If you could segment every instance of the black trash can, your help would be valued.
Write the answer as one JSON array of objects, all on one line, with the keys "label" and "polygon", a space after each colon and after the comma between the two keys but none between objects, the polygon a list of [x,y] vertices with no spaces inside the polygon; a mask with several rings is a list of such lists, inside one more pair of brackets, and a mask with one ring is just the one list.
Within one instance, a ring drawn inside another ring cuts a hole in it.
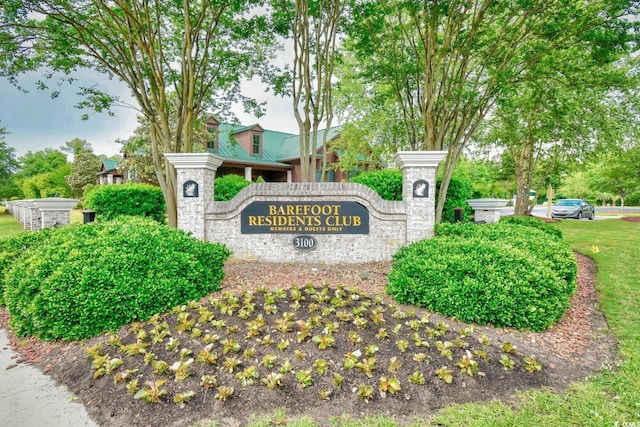
[{"label": "black trash can", "polygon": [[454,222],[463,222],[464,218],[464,208],[459,207],[455,207],[457,208],[454,208]]},{"label": "black trash can", "polygon": [[96,211],[94,210],[84,210],[82,211],[83,217],[83,223],[85,224],[90,223],[95,221]]}]

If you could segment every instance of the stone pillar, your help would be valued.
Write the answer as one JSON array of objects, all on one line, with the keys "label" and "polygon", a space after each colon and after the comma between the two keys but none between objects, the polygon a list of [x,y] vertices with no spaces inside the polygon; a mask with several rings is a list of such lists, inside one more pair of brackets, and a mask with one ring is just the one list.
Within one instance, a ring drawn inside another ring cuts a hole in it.
[{"label": "stone pillar", "polygon": [[42,226],[42,222],[41,221],[42,215],[40,210],[37,206],[34,199],[30,200],[26,203],[24,228],[28,230],[35,231],[41,230]]},{"label": "stone pillar", "polygon": [[508,201],[503,199],[483,198],[479,199],[475,199],[467,200],[467,203],[471,206],[474,211],[475,222],[494,223],[499,222],[501,215],[501,209],[507,205]]},{"label": "stone pillar", "polygon": [[287,170],[287,183],[292,183],[293,181],[292,170]]},{"label": "stone pillar", "polygon": [[244,175],[245,180],[250,181],[251,183],[252,179],[252,167],[248,166],[246,167],[245,168],[245,177]]},{"label": "stone pillar", "polygon": [[435,196],[437,167],[447,154],[447,151],[399,151],[395,157],[396,163],[403,173],[403,200],[405,204],[407,218],[406,244],[428,238],[433,237],[434,233],[436,197]]},{"label": "stone pillar", "polygon": [[214,198],[214,181],[216,170],[222,163],[222,159],[207,153],[164,153],[165,158],[173,165],[177,173],[177,214],[178,228],[191,233],[194,237],[206,241],[205,215]]},{"label": "stone pillar", "polygon": [[33,202],[40,212],[41,221],[40,226],[42,228],[52,228],[58,226],[69,225],[70,221],[70,212],[80,201],[76,199],[60,198],[46,198],[44,199],[35,199]]}]

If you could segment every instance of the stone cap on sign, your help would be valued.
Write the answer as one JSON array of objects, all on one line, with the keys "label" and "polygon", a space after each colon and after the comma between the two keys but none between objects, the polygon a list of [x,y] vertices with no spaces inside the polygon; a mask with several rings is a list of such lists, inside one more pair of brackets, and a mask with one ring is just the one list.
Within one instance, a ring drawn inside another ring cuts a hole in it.
[{"label": "stone cap on sign", "polygon": [[222,164],[223,160],[216,156],[206,153],[164,153],[164,157],[177,169],[204,169],[215,170]]},{"label": "stone cap on sign", "polygon": [[31,204],[42,211],[70,211],[79,203],[79,199],[59,198],[46,198],[42,199],[32,199]]},{"label": "stone cap on sign", "polygon": [[446,157],[448,151],[398,151],[394,158],[395,161],[398,167],[402,169],[409,167],[437,167],[440,162]]},{"label": "stone cap on sign", "polygon": [[479,199],[472,199],[465,201],[475,210],[497,210],[506,207],[508,200],[504,199],[490,198],[481,198]]}]

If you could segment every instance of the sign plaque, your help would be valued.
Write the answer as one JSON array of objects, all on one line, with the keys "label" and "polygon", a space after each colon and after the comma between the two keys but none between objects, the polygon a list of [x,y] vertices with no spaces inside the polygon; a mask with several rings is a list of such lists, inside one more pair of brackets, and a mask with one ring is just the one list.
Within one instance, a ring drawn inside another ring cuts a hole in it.
[{"label": "sign plaque", "polygon": [[315,249],[317,245],[317,242],[315,238],[311,236],[301,235],[302,236],[297,236],[293,238],[292,242],[294,249],[302,251],[309,251]]},{"label": "sign plaque", "polygon": [[199,187],[198,183],[192,180],[188,180],[190,181],[186,181],[183,185],[183,197],[188,198],[195,198],[199,197]]},{"label": "sign plaque", "polygon": [[421,179],[422,180],[418,180],[413,183],[413,197],[416,198],[428,198],[429,196],[429,185],[428,181]]},{"label": "sign plaque", "polygon": [[241,211],[241,234],[267,233],[276,234],[298,234],[302,233],[311,234],[369,234],[369,212],[364,206],[356,202],[341,201],[331,202],[286,202],[254,201]]}]

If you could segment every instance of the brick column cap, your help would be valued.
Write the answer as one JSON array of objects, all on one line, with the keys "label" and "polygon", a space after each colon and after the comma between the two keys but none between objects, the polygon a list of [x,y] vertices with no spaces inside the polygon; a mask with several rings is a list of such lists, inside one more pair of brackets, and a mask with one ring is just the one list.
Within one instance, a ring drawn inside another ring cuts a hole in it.
[{"label": "brick column cap", "polygon": [[203,169],[216,170],[222,164],[223,160],[216,156],[206,153],[164,153],[164,157],[177,169],[189,168],[190,169]]},{"label": "brick column cap", "polygon": [[398,151],[394,158],[396,165],[402,169],[410,167],[437,167],[440,162],[445,158],[448,152],[446,151]]}]

